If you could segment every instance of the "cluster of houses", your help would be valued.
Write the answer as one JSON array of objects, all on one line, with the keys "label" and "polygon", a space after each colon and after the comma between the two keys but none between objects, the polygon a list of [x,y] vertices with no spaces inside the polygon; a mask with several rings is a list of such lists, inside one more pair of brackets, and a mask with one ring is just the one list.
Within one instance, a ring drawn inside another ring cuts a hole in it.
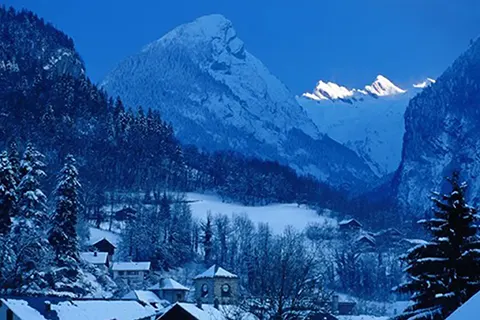
[{"label": "cluster of houses", "polygon": [[423,240],[405,238],[405,235],[395,228],[389,228],[375,233],[364,230],[362,225],[357,219],[350,219],[339,222],[339,231],[347,238],[351,238],[353,245],[360,252],[366,252],[364,253],[372,252],[387,251],[393,248],[400,248],[405,250],[417,245],[425,243]]},{"label": "cluster of houses", "polygon": [[[187,293],[190,289],[170,278],[163,279],[157,284],[148,288],[148,290],[133,290],[121,299],[74,299],[55,297],[0,297],[0,320],[123,320],[169,320],[173,319],[196,320],[224,320],[231,319],[258,320],[260,319],[237,304],[238,300],[239,280],[238,276],[216,265],[214,265],[193,278],[193,286],[194,292],[192,302],[187,302]],[[328,313],[318,312],[305,319],[314,320],[337,320],[337,318]],[[339,312],[341,308],[337,297],[334,301]],[[127,270],[132,270],[131,265]]]},{"label": "cluster of houses", "polygon": [[[210,319],[221,320],[232,319],[259,320],[256,316],[237,305],[239,287],[238,276],[216,265],[212,266],[193,278],[193,294],[189,295],[191,289],[170,278],[163,278],[153,286],[147,287],[145,280],[150,272],[150,262],[113,262],[116,246],[112,241],[104,237],[91,242],[91,251],[81,253],[80,257],[87,262],[110,271],[113,279],[121,279],[132,287],[142,288],[149,287],[145,290],[132,290],[120,299],[73,299],[54,297],[0,297],[0,320],[80,320],[164,320],[175,319],[198,320]],[[367,252],[374,252],[381,246],[394,242],[400,244],[407,241],[410,246],[415,244],[413,240],[404,239],[402,234],[397,229],[389,229],[375,233],[364,232],[361,225],[355,218],[339,222],[340,231],[354,238],[355,245]],[[339,315],[352,314],[355,304],[354,302],[339,301],[338,296],[334,296],[332,302],[332,313]],[[335,320],[336,316],[326,313],[319,313],[311,315],[310,320],[321,319]],[[191,301],[187,301],[189,296]]]}]

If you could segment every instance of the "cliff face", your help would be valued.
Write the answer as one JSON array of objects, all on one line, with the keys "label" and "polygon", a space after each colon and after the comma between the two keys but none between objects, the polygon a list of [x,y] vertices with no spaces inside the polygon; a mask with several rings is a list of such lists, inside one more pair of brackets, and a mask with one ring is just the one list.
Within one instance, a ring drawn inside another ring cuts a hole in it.
[{"label": "cliff face", "polygon": [[429,192],[433,190],[441,190],[444,184],[444,178],[454,170],[460,170],[462,176],[469,184],[470,196],[473,201],[478,200],[480,185],[478,178],[480,173],[480,40],[477,41],[445,71],[435,84],[428,87],[410,101],[405,114],[405,131],[401,163],[392,182],[398,202],[406,210],[419,215],[423,214],[430,206]]}]

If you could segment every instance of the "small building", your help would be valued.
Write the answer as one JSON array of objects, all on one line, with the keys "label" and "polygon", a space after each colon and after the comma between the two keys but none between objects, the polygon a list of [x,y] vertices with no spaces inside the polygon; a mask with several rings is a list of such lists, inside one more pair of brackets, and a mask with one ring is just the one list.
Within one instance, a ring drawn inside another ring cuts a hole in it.
[{"label": "small building", "polygon": [[365,234],[360,236],[356,239],[354,244],[358,251],[361,252],[374,252],[376,249],[376,243],[375,238],[367,234]]},{"label": "small building", "polygon": [[115,253],[116,246],[110,241],[106,238],[102,238],[97,240],[92,241],[90,247],[92,251],[104,252],[108,253],[108,258],[110,262],[112,261],[114,253]]},{"label": "small building", "polygon": [[139,285],[139,286],[143,284],[146,277],[150,271],[150,262],[115,262],[112,267],[113,279],[122,279],[128,284],[135,285]]},{"label": "small building", "polygon": [[174,280],[170,278],[162,278],[160,282],[149,288],[148,289],[155,293],[160,298],[168,301],[172,304],[179,302],[184,302],[186,299],[186,295],[190,289],[186,287]]},{"label": "small building", "polygon": [[98,267],[104,267],[108,269],[110,265],[110,261],[108,257],[108,253],[106,252],[101,252],[96,251],[92,252],[81,252],[80,254],[80,258],[84,261],[88,263],[92,264]]},{"label": "small building", "polygon": [[176,320],[180,319],[185,320],[227,320],[231,319],[254,320],[260,320],[256,316],[235,305],[203,305],[187,303],[176,303],[166,310],[164,312],[157,320]]},{"label": "small building", "polygon": [[136,300],[149,304],[153,307],[158,310],[160,310],[166,307],[171,304],[168,301],[160,299],[154,292],[146,290],[133,290],[128,293],[121,298],[124,300]]},{"label": "small building", "polygon": [[0,299],[0,320],[104,320],[154,320],[160,312],[148,304],[133,300],[116,300],[94,299],[77,299],[71,300],[66,298],[50,297],[6,297]]},{"label": "small building", "polygon": [[332,300],[331,311],[336,315],[341,315],[339,316],[348,315],[353,315],[355,310],[356,304],[358,304],[354,301],[349,301],[341,300],[339,296],[339,295],[334,294],[336,295],[333,295]]},{"label": "small building", "polygon": [[347,220],[343,220],[339,222],[339,227],[340,231],[348,231],[346,232],[353,231],[360,231],[358,230],[362,229],[362,224],[355,219],[349,219]]},{"label": "small building", "polygon": [[216,303],[216,301],[221,304],[230,304],[236,301],[238,294],[238,276],[216,265],[213,265],[205,271],[194,278],[195,296],[196,301],[203,303],[212,304]]},{"label": "small building", "polygon": [[387,228],[389,229],[382,230],[372,235],[375,237],[375,238],[378,244],[382,247],[390,248],[395,245],[400,243],[404,236],[400,231],[395,228]]},{"label": "small building", "polygon": [[115,220],[120,221],[128,221],[135,220],[137,212],[135,209],[128,207],[124,207],[123,209],[119,210],[114,213]]}]

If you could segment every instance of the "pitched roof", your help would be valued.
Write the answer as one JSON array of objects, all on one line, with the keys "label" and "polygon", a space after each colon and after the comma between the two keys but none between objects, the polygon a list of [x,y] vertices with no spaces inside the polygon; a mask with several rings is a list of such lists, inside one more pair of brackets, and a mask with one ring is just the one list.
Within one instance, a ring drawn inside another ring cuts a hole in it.
[{"label": "pitched roof", "polygon": [[342,226],[354,224],[360,226],[358,227],[362,227],[362,225],[358,220],[354,219],[346,219],[348,220],[343,220],[339,222],[339,226]]},{"label": "pitched roof", "polygon": [[149,262],[117,262],[113,264],[112,270],[115,271],[146,271],[150,270],[150,267],[151,263]]},{"label": "pitched roof", "polygon": [[81,252],[80,254],[80,258],[85,261],[92,264],[106,264],[108,259],[108,253],[104,252]]},{"label": "pitched roof", "polygon": [[[60,320],[105,320],[109,319],[124,320],[134,320],[143,319],[155,316],[157,312],[152,306],[132,300],[71,300],[55,298],[38,297],[36,298],[4,298],[0,299],[20,320],[49,320],[53,319]],[[51,307],[51,311],[47,313],[45,308],[46,302],[50,302]]]},{"label": "pitched roof", "polygon": [[156,303],[161,304],[165,301],[161,299],[156,295],[156,294],[150,291],[146,290],[132,290],[124,296],[123,295],[122,299],[127,300],[131,299],[135,300],[139,300],[148,303]]},{"label": "pitched roof", "polygon": [[446,319],[449,320],[460,320],[473,319],[477,319],[480,312],[480,291],[479,291],[466,302],[461,306]]},{"label": "pitched roof", "polygon": [[212,266],[202,273],[193,278],[195,279],[212,278],[222,277],[225,278],[238,278],[238,276],[216,265],[212,265]]},{"label": "pitched roof", "polygon": [[231,316],[240,316],[242,320],[259,320],[256,316],[249,312],[243,310],[239,307],[234,305],[220,305],[218,310],[212,305],[207,304],[203,304],[201,309],[194,304],[188,303],[176,303],[166,310],[163,315],[157,319],[161,319],[164,317],[175,308],[181,308],[195,318],[199,320],[226,320],[231,318]]},{"label": "pitched roof", "polygon": [[190,289],[184,286],[171,278],[166,278],[161,280],[161,289],[164,290],[180,290],[189,291]]}]

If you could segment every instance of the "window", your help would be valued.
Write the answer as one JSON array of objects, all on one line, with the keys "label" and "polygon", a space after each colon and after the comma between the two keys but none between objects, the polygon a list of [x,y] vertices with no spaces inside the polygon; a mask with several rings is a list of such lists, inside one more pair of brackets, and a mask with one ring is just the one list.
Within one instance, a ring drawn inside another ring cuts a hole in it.
[{"label": "window", "polygon": [[231,294],[231,288],[229,284],[226,284],[222,285],[222,296],[225,297],[229,297]]},{"label": "window", "polygon": [[181,293],[177,293],[177,297],[176,301],[182,301],[183,300],[182,295]]},{"label": "window", "polygon": [[127,273],[130,275],[138,275],[138,272],[136,271],[131,271]]},{"label": "window", "polygon": [[202,297],[206,297],[208,294],[208,286],[207,284],[203,284],[201,288],[201,295]]},{"label": "window", "polygon": [[124,274],[124,271],[120,271],[117,273],[121,276],[125,275]]},{"label": "window", "polygon": [[13,315],[14,316],[12,311],[9,309],[7,309],[6,314],[6,320],[12,320],[14,319]]}]

